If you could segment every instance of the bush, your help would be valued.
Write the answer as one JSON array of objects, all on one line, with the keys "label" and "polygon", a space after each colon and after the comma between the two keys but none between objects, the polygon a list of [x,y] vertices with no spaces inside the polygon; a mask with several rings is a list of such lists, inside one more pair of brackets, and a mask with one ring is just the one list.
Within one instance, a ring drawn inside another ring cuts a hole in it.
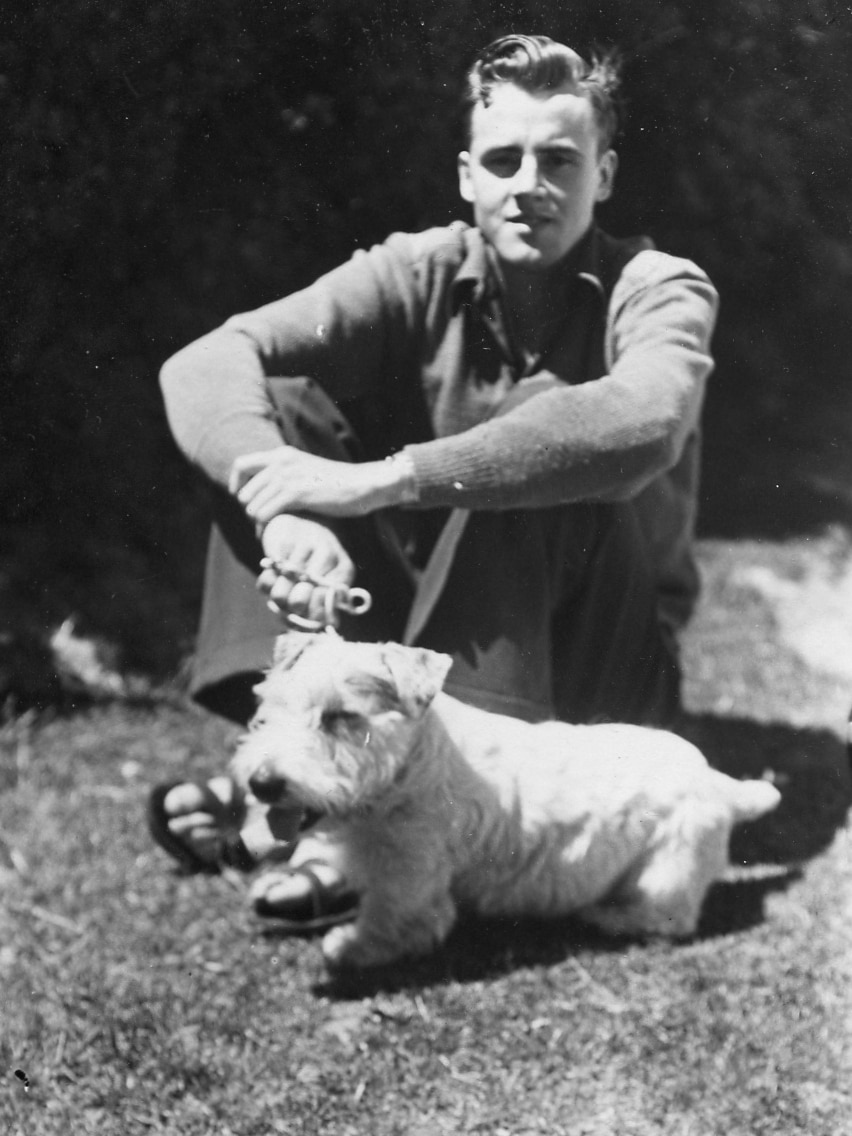
[{"label": "bush", "polygon": [[174,349],[231,314],[299,286],[361,246],[398,229],[417,229],[461,215],[454,184],[459,79],[476,49],[505,30],[543,31],[579,47],[619,42],[624,54],[628,117],[617,196],[602,218],[614,232],[649,231],[666,249],[694,257],[710,271],[726,298],[718,341],[724,379],[753,391],[743,414],[797,383],[810,383],[815,350],[826,375],[846,352],[845,308],[852,269],[847,207],[850,158],[841,141],[852,111],[846,77],[852,57],[845,19],[817,0],[724,0],[713,7],[691,0],[645,8],[617,0],[559,5],[550,0],[338,0],[236,5],[230,0],[72,0],[62,5],[35,0],[10,22],[0,49],[1,95],[7,128],[0,151],[8,220],[2,235],[6,286],[0,293],[0,317],[7,334],[2,351],[0,494],[7,503],[0,577],[8,591],[24,580],[35,619],[48,623],[66,616],[69,597],[102,629],[131,623],[121,604],[155,605],[165,593],[191,610],[197,590],[204,531],[202,499],[169,440],[155,379],[160,364]]}]

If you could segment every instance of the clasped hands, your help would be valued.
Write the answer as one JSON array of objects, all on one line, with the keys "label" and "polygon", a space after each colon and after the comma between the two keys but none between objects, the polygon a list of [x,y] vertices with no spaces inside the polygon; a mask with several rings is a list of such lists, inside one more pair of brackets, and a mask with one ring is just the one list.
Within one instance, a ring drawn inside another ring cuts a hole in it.
[{"label": "clasped hands", "polygon": [[[412,475],[400,463],[383,461],[355,463],[333,461],[284,445],[271,450],[251,453],[235,459],[227,486],[259,529],[265,556],[276,563],[288,563],[308,576],[327,579],[331,585],[352,586],[356,567],[334,533],[320,522],[300,514],[340,517],[359,516],[406,501]],[[256,586],[284,614],[322,623],[327,622],[327,587],[318,586],[306,580],[294,580],[272,568],[262,569]]]}]

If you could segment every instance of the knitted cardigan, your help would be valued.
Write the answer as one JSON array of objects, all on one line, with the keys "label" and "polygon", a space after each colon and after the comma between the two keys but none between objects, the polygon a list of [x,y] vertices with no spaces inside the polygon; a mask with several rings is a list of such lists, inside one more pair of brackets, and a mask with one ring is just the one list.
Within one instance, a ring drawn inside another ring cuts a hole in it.
[{"label": "knitted cardigan", "polygon": [[[163,368],[161,379],[170,424],[181,450],[213,480],[225,485],[233,460],[241,454],[275,448],[282,443],[265,383],[268,376],[309,375],[342,407],[368,406],[386,453],[403,446],[413,461],[420,507],[449,506],[477,509],[537,508],[584,500],[634,500],[659,580],[661,619],[676,627],[687,618],[698,587],[690,550],[696,511],[701,411],[717,305],[716,293],[705,274],[691,262],[657,251],[648,240],[615,241],[595,228],[566,266],[573,286],[561,333],[532,367],[522,371],[501,327],[499,292],[480,232],[461,223],[419,234],[399,234],[348,261],[307,288],[250,313],[239,315],[178,353]],[[531,395],[507,413],[494,414],[508,390],[528,383]]]}]

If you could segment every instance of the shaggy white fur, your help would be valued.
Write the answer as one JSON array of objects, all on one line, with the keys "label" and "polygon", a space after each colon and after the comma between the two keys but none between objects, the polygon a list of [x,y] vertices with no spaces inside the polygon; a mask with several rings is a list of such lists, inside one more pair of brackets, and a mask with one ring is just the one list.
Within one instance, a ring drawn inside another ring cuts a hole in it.
[{"label": "shaggy white fur", "polygon": [[[335,864],[362,894],[357,921],[330,930],[323,939],[323,953],[330,966],[369,966],[428,951],[448,935],[459,908],[482,914],[562,915],[572,912],[611,934],[685,936],[694,933],[707,889],[728,867],[728,838],[734,823],[759,817],[779,804],[779,791],[767,781],[738,781],[711,769],[695,746],[669,732],[621,724],[577,726],[553,721],[536,725],[469,707],[440,691],[452,660],[433,651],[390,644],[349,643],[334,635],[282,636],[275,665],[259,688],[260,708],[235,756],[232,771],[237,781],[266,803],[298,802],[321,819],[299,843],[291,863],[320,858]],[[257,897],[271,884],[263,876],[254,884]]]}]

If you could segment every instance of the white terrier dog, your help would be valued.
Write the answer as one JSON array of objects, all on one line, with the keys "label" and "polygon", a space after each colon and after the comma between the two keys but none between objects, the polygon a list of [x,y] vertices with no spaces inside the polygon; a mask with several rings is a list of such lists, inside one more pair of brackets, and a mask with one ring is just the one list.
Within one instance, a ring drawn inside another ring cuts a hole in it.
[{"label": "white terrier dog", "polygon": [[[460,909],[486,915],[578,916],[611,934],[684,936],[694,933],[706,891],[728,866],[728,840],[734,823],[759,817],[779,804],[779,791],[767,781],[738,781],[711,769],[696,747],[669,732],[627,725],[532,724],[467,706],[440,691],[451,658],[425,649],[347,642],[335,635],[282,635],[273,667],[259,688],[260,708],[233,760],[234,778],[266,804],[300,803],[319,822],[300,842],[290,864],[320,858],[335,865],[362,895],[356,921],[332,929],[323,938],[323,953],[329,966],[369,966],[428,951],[446,938]],[[255,898],[267,887],[262,876],[255,885]]]}]

